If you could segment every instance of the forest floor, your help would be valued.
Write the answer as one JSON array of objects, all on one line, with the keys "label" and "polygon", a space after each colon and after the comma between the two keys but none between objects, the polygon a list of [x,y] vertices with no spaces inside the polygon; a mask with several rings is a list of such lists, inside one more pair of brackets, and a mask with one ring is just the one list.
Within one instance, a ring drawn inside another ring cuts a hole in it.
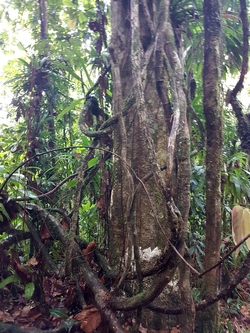
[{"label": "forest floor", "polygon": [[[41,332],[40,330],[51,330],[67,320],[68,325],[73,325],[64,332],[82,332],[79,327],[75,328],[71,331],[77,320],[81,322],[81,327],[86,333],[99,332],[97,328],[100,324],[101,318],[99,311],[92,305],[90,304],[83,310],[77,307],[77,293],[75,289],[74,283],[67,280],[56,279],[55,277],[45,277],[44,282],[44,294],[46,302],[52,310],[46,313],[40,302],[35,302],[27,299],[27,298],[22,290],[10,284],[0,290],[0,322],[7,323],[11,323],[27,331],[30,327],[39,329],[31,332]],[[245,333],[250,332],[250,282],[246,277],[242,282],[227,300],[220,300],[220,333]],[[80,280],[80,288],[85,289],[84,282]],[[149,332],[144,329],[137,332]],[[10,332],[8,331],[2,331],[0,326],[0,332]],[[175,332],[180,331],[176,328]],[[57,332],[65,331],[62,329]]]},{"label": "forest floor", "polygon": [[220,333],[250,333],[250,283],[249,279],[245,278],[237,287],[237,289],[233,291],[232,295],[226,300],[220,301],[221,322]]}]

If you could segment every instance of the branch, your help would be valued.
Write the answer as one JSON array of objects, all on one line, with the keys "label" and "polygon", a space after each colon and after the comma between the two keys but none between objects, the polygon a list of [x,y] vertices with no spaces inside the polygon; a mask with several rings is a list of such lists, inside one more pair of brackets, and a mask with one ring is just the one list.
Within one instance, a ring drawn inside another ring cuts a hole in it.
[{"label": "branch", "polygon": [[40,215],[41,219],[44,220],[53,238],[57,240],[60,240],[63,245],[67,244],[66,243],[66,239],[65,232],[61,224],[50,214],[45,210],[39,206],[35,204],[28,203],[25,205],[25,209],[28,210],[30,215],[36,214]]},{"label": "branch", "polygon": [[91,148],[87,146],[71,146],[69,147],[57,148],[43,152],[36,154],[26,160],[20,164],[15,168],[13,170],[7,177],[3,183],[0,188],[0,193],[1,193],[9,180],[15,172],[23,166],[28,163],[33,159],[56,151],[67,150],[77,148]]},{"label": "branch", "polygon": [[111,68],[111,67],[110,63],[107,68],[101,73],[99,77],[95,83],[88,91],[85,96],[85,99],[87,99],[93,90],[98,86],[100,82],[102,77],[108,73]]},{"label": "branch", "polygon": [[[75,195],[73,212],[72,217],[72,221],[70,227],[74,234],[78,233],[77,232],[78,227],[79,209],[81,203],[83,190],[84,180],[83,182],[84,176],[84,175],[88,162],[91,158],[93,158],[94,149],[90,149],[84,158],[84,159],[79,169],[77,180],[76,190]],[[98,141],[96,138],[93,142],[93,148],[96,148]],[[96,170],[95,171],[97,172],[97,168],[95,168]]]},{"label": "branch", "polygon": [[250,252],[249,252],[242,266],[237,272],[228,285],[220,291],[217,294],[214,298],[206,299],[198,304],[195,307],[197,311],[200,311],[213,304],[220,300],[222,298],[226,296],[246,277],[250,270]]},{"label": "branch", "polygon": [[[219,291],[214,297],[210,298],[208,298],[195,305],[196,312],[197,311],[202,311],[209,306],[217,302],[221,299],[225,297],[236,288],[237,285],[246,277],[250,270],[250,250],[242,266],[231,280],[226,287]],[[151,304],[148,307],[150,310],[165,314],[175,315],[179,315],[185,312],[185,309],[181,308],[175,309],[170,309],[164,308]]]},{"label": "branch", "polygon": [[237,83],[232,91],[232,95],[235,97],[242,89],[245,76],[247,74],[248,70],[248,66],[249,48],[249,29],[248,16],[247,9],[246,0],[240,0],[240,5],[241,11],[240,16],[242,25],[243,39],[242,63],[240,77]]},{"label": "branch", "polygon": [[219,261],[213,266],[208,269],[200,274],[199,277],[200,278],[207,273],[218,266],[225,261],[225,259],[229,257],[231,254],[232,253],[246,241],[250,236],[250,234],[248,235],[244,238],[243,238],[241,242],[240,242],[236,245],[234,246],[232,250],[231,250]]},{"label": "branch", "polygon": [[87,261],[83,257],[79,247],[73,240],[69,237],[66,245],[67,249],[71,249],[72,257],[72,262],[73,274],[78,274],[82,275],[86,283],[93,293],[95,298],[96,304],[101,313],[102,313],[109,324],[110,330],[114,333],[125,333],[121,325],[117,319],[114,313],[110,307],[110,302],[111,296],[107,288],[101,283],[99,279],[92,271]]},{"label": "branch", "polygon": [[30,238],[31,237],[31,233],[27,231],[27,232],[22,231],[24,230],[13,230],[13,235],[10,234],[8,229],[8,237],[4,240],[0,242],[0,247],[1,251],[8,248],[12,245],[15,244],[15,246],[18,242],[23,241]]},{"label": "branch", "polygon": [[50,267],[54,272],[58,272],[58,268],[57,266],[52,259],[42,241],[41,240],[40,236],[38,234],[37,230],[36,230],[34,221],[36,221],[37,220],[37,216],[35,213],[34,216],[32,218],[33,221],[30,221],[29,216],[27,216],[27,214],[25,210],[20,207],[20,212],[23,216],[25,222],[27,226],[30,231],[35,242],[35,244],[38,250],[43,256]]},{"label": "branch", "polygon": [[171,280],[176,270],[176,265],[179,260],[177,255],[172,251],[168,251],[167,257],[167,261],[164,269],[160,272],[159,272],[156,280],[153,280],[151,286],[147,287],[147,289],[140,293],[136,295],[129,298],[113,297],[111,300],[111,306],[114,310],[119,311],[128,311],[136,309],[142,306],[146,306],[154,300],[162,291]]},{"label": "branch", "polygon": [[109,306],[110,296],[108,290],[103,286],[98,277],[95,276],[85,259],[83,257],[79,247],[71,237],[66,237],[65,233],[62,227],[56,219],[40,207],[34,204],[27,204],[26,209],[32,214],[40,215],[41,218],[45,220],[46,223],[53,238],[60,240],[62,244],[66,247],[66,253],[70,250],[73,255],[71,259],[72,261],[73,275],[79,273],[79,270],[84,279],[92,291],[95,297],[97,305],[101,312],[103,313],[110,325],[112,332],[117,333],[124,333],[123,329],[112,311]]},{"label": "branch", "polygon": [[[82,133],[87,136],[97,138],[97,139],[106,134],[108,134],[114,130],[114,126],[118,123],[118,117],[119,115],[117,114],[113,116],[103,123],[98,131],[91,131],[86,128],[84,124],[84,120],[82,119],[83,115],[83,113],[81,113],[79,120],[79,127]],[[130,109],[133,105],[135,101],[134,91],[133,89],[125,102],[124,106],[122,108],[122,115],[123,117],[127,115],[128,114]]]},{"label": "branch", "polygon": [[[52,329],[46,330],[46,333],[67,333],[72,330],[73,331],[74,331],[80,328],[80,326],[81,322],[73,319],[69,319],[69,320],[64,321],[57,327]],[[0,332],[17,333],[25,333],[29,332],[36,333],[44,333],[44,330],[42,330],[38,328],[33,327],[28,329],[22,329],[15,325],[0,322]]]}]

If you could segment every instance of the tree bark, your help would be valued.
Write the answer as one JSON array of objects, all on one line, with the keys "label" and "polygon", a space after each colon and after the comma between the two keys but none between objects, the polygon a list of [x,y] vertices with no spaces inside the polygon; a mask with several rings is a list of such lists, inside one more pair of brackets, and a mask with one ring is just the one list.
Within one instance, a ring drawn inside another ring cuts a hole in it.
[{"label": "tree bark", "polygon": [[[221,35],[221,25],[220,0],[204,0],[204,26],[205,30],[204,49],[203,89],[203,102],[206,121],[207,140],[206,151],[206,229],[205,252],[204,268],[205,270],[214,265],[220,259],[221,227],[221,170],[222,164],[221,160],[222,148],[222,127],[221,94],[221,65],[220,61],[221,57],[220,53]],[[214,304],[208,308],[199,317],[197,323],[197,332],[204,333],[217,332],[218,328],[218,304]],[[218,285],[218,266],[204,276],[204,296],[207,298],[216,296]]]},{"label": "tree bark", "polygon": [[[113,88],[113,112],[118,118],[118,125],[114,131],[114,174],[109,232],[109,262],[120,272],[115,287],[119,287],[126,283],[126,276],[133,264],[137,277],[136,283],[133,283],[133,297],[123,302],[124,307],[135,308],[135,304],[146,305],[160,294],[156,301],[165,303],[167,297],[174,297],[164,293],[164,288],[174,275],[179,262],[169,261],[164,270],[164,275],[144,278],[142,272],[146,265],[141,256],[141,251],[148,248],[153,249],[158,248],[162,253],[172,251],[169,241],[173,243],[183,255],[184,251],[184,240],[187,229],[187,221],[189,210],[190,154],[190,143],[186,112],[186,104],[183,81],[184,73],[182,55],[178,54],[169,10],[170,2],[166,0],[156,1],[126,1],[118,0],[111,3],[112,34],[110,48]],[[189,270],[182,269],[184,279],[179,284],[186,305],[190,311],[182,322],[181,332],[191,332],[194,320],[194,310],[189,283]],[[148,328],[163,329],[177,323],[175,319],[170,323],[163,315],[142,312],[142,324],[148,323]],[[124,116],[124,106],[130,104],[129,112]],[[173,101],[173,108],[169,107],[170,93]],[[175,171],[176,157],[180,168]],[[166,165],[166,169],[161,171],[162,165]],[[149,263],[153,266],[155,258]]]}]

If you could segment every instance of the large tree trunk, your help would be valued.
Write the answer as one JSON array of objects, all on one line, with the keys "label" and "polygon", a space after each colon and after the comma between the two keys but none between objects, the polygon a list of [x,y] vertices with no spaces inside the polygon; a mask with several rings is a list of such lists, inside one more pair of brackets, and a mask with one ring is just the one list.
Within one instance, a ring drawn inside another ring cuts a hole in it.
[{"label": "large tree trunk", "polygon": [[[222,118],[221,95],[221,57],[220,53],[221,35],[221,24],[220,1],[208,0],[204,0],[204,16],[205,38],[203,81],[204,102],[204,110],[206,121],[207,140],[206,155],[206,227],[205,256],[204,269],[207,270],[218,262],[220,257],[221,231],[221,168],[222,164],[221,160],[222,146]],[[204,333],[217,332],[218,328],[218,302],[208,308],[199,316],[197,332]],[[218,267],[208,272],[204,277],[204,295],[207,299],[217,294],[218,282]]]},{"label": "large tree trunk", "polygon": [[[111,3],[112,37],[109,49],[111,54],[113,83],[113,113],[118,115],[119,122],[114,134],[114,173],[109,232],[109,255],[111,264],[119,269],[118,286],[126,285],[126,274],[134,267],[137,277],[136,283],[130,284],[131,292],[135,295],[147,289],[154,291],[147,301],[142,301],[141,305],[146,305],[158,296],[157,302],[164,306],[176,302],[176,306],[182,297],[188,314],[183,315],[181,320],[168,322],[170,327],[181,322],[181,332],[192,332],[194,317],[194,308],[190,291],[188,270],[182,266],[182,279],[176,287],[177,292],[171,295],[165,287],[175,274],[175,283],[180,274],[176,270],[180,262],[179,256],[174,252],[169,242],[174,245],[183,256],[184,250],[184,240],[187,229],[187,221],[189,209],[189,192],[190,172],[189,149],[189,133],[186,116],[186,100],[183,84],[184,70],[177,50],[169,13],[169,1],[126,1],[118,0]],[[170,261],[163,268],[165,279],[158,275],[143,279],[145,269],[157,263],[157,256],[148,262],[142,259],[141,251],[149,248],[160,252],[164,258],[171,257]],[[167,328],[167,316],[147,313],[148,327],[155,329]],[[173,104],[171,109],[169,94],[171,93]],[[137,310],[137,317],[141,316],[141,311]],[[169,298],[172,302],[168,303]]]}]

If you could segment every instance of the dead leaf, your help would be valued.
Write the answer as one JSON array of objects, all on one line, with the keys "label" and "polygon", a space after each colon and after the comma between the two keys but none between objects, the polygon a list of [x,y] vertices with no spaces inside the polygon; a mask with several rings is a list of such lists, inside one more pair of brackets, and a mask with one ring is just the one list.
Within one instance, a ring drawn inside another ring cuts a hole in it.
[{"label": "dead leaf", "polygon": [[38,264],[38,262],[36,258],[34,257],[30,258],[30,260],[24,265],[28,267],[31,266],[37,266]]},{"label": "dead leaf", "polygon": [[31,282],[31,276],[27,269],[26,269],[22,266],[18,255],[15,249],[12,249],[11,252],[11,265],[14,270],[16,273],[20,278],[22,282],[22,283],[26,285],[27,283]]},{"label": "dead leaf", "polygon": [[98,209],[103,210],[104,208],[104,196],[102,196],[104,195],[100,196],[97,200],[96,204]]},{"label": "dead leaf", "polygon": [[180,331],[180,327],[178,324],[177,326],[172,328],[171,333],[179,333]]},{"label": "dead leaf", "polygon": [[[250,233],[250,210],[245,208],[243,211],[242,222],[243,223],[242,227],[243,237],[245,237],[249,235]],[[250,251],[250,239],[249,237],[246,241],[247,246]]]},{"label": "dead leaf", "polygon": [[[231,213],[232,219],[232,232],[233,240],[235,245],[239,244],[239,243],[243,238],[242,222],[243,212],[243,207],[239,206],[234,206],[232,210],[232,215]],[[238,247],[235,252],[236,257],[237,256],[239,252],[241,247]]]},{"label": "dead leaf", "polygon": [[0,311],[0,321],[5,322],[3,323],[10,322],[14,322],[14,320],[12,316],[7,312],[5,311]]},{"label": "dead leaf", "polygon": [[50,232],[46,224],[47,223],[43,223],[41,227],[40,234],[40,236],[42,240],[47,239],[49,239],[51,236]]},{"label": "dead leaf", "polygon": [[84,257],[89,264],[92,260],[94,256],[94,252],[96,247],[96,243],[93,241],[88,244],[87,248],[82,251]]},{"label": "dead leaf", "polygon": [[94,331],[99,325],[101,321],[101,316],[99,310],[91,305],[89,305],[83,310],[75,316],[75,319],[81,321],[81,329],[85,331],[87,333],[93,333]]}]

